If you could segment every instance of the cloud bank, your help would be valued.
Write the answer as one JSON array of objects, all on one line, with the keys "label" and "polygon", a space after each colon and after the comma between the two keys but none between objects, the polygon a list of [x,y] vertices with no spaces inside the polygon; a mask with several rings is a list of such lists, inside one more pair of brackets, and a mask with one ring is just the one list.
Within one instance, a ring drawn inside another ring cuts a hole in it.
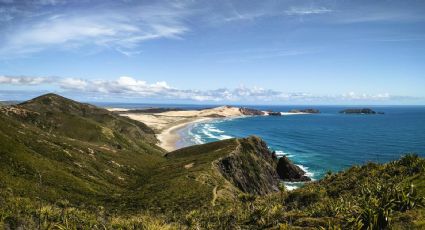
[{"label": "cloud bank", "polygon": [[88,80],[76,78],[61,78],[21,76],[0,76],[0,85],[31,86],[35,87],[44,84],[50,85],[57,88],[57,92],[61,93],[101,97],[107,97],[119,99],[131,98],[134,99],[151,99],[169,101],[184,101],[203,102],[226,103],[276,103],[299,102],[311,103],[324,102],[390,102],[394,100],[416,100],[417,98],[391,95],[387,93],[368,94],[364,93],[359,94],[354,92],[336,95],[318,95],[302,92],[286,92],[258,87],[239,87],[231,89],[227,88],[214,89],[210,90],[180,89],[171,86],[166,82],[162,81],[150,83],[127,76],[122,76],[112,80]]}]

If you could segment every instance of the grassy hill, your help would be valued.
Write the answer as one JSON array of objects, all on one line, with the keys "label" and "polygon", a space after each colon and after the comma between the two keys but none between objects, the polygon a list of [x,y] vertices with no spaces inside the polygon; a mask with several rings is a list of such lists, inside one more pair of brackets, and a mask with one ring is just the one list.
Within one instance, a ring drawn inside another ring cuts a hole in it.
[{"label": "grassy hill", "polygon": [[289,192],[283,190],[275,170],[276,160],[263,141],[256,137],[232,139],[190,147],[167,153],[155,145],[157,141],[151,129],[142,123],[128,119],[94,106],[80,103],[52,94],[48,94],[20,104],[0,107],[0,227],[15,229],[21,227],[28,229],[158,229],[326,229],[382,229],[386,228],[403,229],[420,229],[425,227],[425,212],[423,198],[425,194],[425,160],[414,155],[409,155],[399,160],[382,165],[371,163],[364,166],[355,166],[343,172],[328,175],[322,180],[306,184],[303,188]]},{"label": "grassy hill", "polygon": [[[167,154],[166,161],[160,163],[158,167],[152,172],[152,176],[130,194],[131,202],[145,208],[153,207],[161,212],[180,213],[185,213],[194,209],[205,208],[218,205],[227,205],[235,202],[240,194],[247,193],[258,195],[270,194],[278,191],[279,180],[274,169],[272,155],[263,141],[256,137],[250,137],[242,139],[232,139],[184,148]],[[227,172],[223,172],[225,164],[238,164]]]},{"label": "grassy hill", "polygon": [[[113,114],[105,110],[72,101],[56,95],[49,94],[15,106],[1,108],[0,113],[0,169],[3,177],[0,183],[13,189],[16,194],[33,197],[39,194],[44,199],[52,201],[66,197],[77,202],[94,203],[118,197],[129,184],[135,183],[135,175],[141,175],[155,167],[157,163],[163,160],[163,151],[155,146],[156,140],[151,129],[143,124]],[[33,188],[42,183],[42,188],[35,190]]]}]

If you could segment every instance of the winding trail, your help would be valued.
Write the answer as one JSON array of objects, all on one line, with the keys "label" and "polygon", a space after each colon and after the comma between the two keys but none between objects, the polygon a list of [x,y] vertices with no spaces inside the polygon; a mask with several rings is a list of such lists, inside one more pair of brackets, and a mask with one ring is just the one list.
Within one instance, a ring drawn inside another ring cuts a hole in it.
[{"label": "winding trail", "polygon": [[212,206],[215,206],[215,202],[217,198],[217,190],[218,186],[219,185],[215,186],[212,192],[213,192],[213,198],[211,202]]}]

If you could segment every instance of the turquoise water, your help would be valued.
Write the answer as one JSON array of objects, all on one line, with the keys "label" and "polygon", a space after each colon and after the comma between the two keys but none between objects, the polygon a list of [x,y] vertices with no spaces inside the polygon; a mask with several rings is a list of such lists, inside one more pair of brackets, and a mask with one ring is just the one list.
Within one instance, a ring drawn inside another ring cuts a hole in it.
[{"label": "turquoise water", "polygon": [[[329,170],[336,172],[356,164],[362,164],[369,161],[378,162],[387,162],[398,158],[407,153],[416,153],[425,157],[425,107],[374,107],[375,111],[385,112],[385,115],[345,115],[337,112],[347,107],[315,106],[323,112],[319,114],[280,116],[262,116],[231,119],[220,119],[192,125],[180,131],[183,138],[178,144],[180,147],[209,142],[235,137],[245,137],[251,135],[256,135],[264,139],[271,149],[282,155],[286,155],[296,163],[305,169],[315,179],[319,179]],[[255,107],[262,110],[285,111],[294,108],[289,106],[274,107]]]}]

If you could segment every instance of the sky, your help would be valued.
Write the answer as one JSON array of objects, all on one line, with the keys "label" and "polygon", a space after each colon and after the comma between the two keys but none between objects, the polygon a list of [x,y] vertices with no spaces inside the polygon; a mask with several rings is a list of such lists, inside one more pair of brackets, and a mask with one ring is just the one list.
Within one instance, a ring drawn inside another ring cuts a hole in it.
[{"label": "sky", "polygon": [[80,101],[97,102],[230,104],[330,104],[425,105],[425,1],[403,0],[279,0],[250,1],[246,0],[183,0],[179,1],[107,0],[0,0],[0,100],[25,100],[49,92],[57,93]]}]

